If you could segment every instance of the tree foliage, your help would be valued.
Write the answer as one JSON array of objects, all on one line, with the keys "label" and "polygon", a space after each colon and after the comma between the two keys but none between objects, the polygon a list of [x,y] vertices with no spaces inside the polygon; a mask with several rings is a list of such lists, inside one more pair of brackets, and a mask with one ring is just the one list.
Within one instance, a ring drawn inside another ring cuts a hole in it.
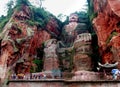
[{"label": "tree foliage", "polygon": [[100,63],[101,60],[99,52],[98,39],[98,38],[92,26],[92,21],[96,16],[97,18],[97,12],[94,12],[94,8],[93,1],[91,0],[87,0],[88,4],[88,12],[87,12],[89,19],[89,26],[91,27],[92,33],[92,42],[93,54],[91,56],[94,62],[94,70],[97,71],[96,67],[98,66],[98,60]]},{"label": "tree foliage", "polygon": [[43,67],[43,60],[41,59],[36,59],[32,62],[35,63],[37,67],[36,68],[35,72],[41,72]]},{"label": "tree foliage", "polygon": [[13,13],[13,10],[14,2],[15,1],[11,0],[7,3],[7,11],[8,9],[7,13],[7,17],[9,17],[10,18]]},{"label": "tree foliage", "polygon": [[7,22],[8,22],[10,18],[13,13],[13,4],[14,6],[13,0],[10,0],[7,4],[7,16],[2,15],[0,18],[0,33]]},{"label": "tree foliage", "polygon": [[42,1],[46,1],[44,0],[38,0],[38,2],[41,9],[42,6]]},{"label": "tree foliage", "polygon": [[0,19],[0,32],[1,32],[6,23],[9,21],[9,17],[3,16],[1,16]]},{"label": "tree foliage", "polygon": [[45,8],[39,8],[41,7],[37,8],[33,6],[30,6],[31,12],[31,16],[32,14],[31,19],[25,21],[28,23],[28,24],[32,26],[35,25],[42,27],[46,27],[45,26],[49,19],[49,16],[52,15],[48,12],[43,9]]},{"label": "tree foliage", "polygon": [[27,6],[31,5],[29,1],[27,0],[16,0],[16,6],[26,5]]},{"label": "tree foliage", "polygon": [[88,4],[88,13],[91,23],[94,17],[95,18],[97,16],[97,12],[94,12],[94,8],[93,1],[89,0],[87,0]]}]

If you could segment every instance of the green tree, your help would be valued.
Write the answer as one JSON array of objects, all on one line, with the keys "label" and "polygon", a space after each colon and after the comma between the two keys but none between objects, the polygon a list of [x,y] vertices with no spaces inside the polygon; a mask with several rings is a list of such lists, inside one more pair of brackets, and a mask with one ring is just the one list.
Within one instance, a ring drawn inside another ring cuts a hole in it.
[{"label": "green tree", "polygon": [[27,6],[31,5],[29,1],[27,0],[16,0],[16,6],[26,5]]},{"label": "green tree", "polygon": [[10,9],[12,9],[14,4],[13,0],[10,0],[7,4],[7,8]]},{"label": "green tree", "polygon": [[65,20],[67,16],[62,14],[62,13],[58,15],[57,18],[62,21],[64,21]]},{"label": "green tree", "polygon": [[9,17],[12,15],[13,11],[14,2],[15,1],[11,0],[7,3],[7,13]]},{"label": "green tree", "polygon": [[42,6],[42,2],[46,0],[38,0],[38,3],[41,9]]}]

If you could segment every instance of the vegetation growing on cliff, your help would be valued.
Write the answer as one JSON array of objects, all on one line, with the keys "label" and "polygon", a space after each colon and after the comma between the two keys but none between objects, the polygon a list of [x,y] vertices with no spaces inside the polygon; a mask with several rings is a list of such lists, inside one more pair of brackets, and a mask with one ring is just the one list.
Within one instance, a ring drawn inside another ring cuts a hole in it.
[{"label": "vegetation growing on cliff", "polygon": [[93,70],[96,71],[97,71],[97,68],[95,68],[99,65],[97,64],[99,60],[100,61],[101,61],[100,58],[99,49],[98,45],[98,41],[97,36],[93,28],[92,23],[93,20],[96,16],[97,18],[97,12],[94,12],[94,9],[93,0],[87,0],[88,4],[88,9],[87,13],[89,18],[89,25],[91,29],[92,33],[91,31],[92,37],[92,42],[93,54],[91,56],[94,62],[94,65]]},{"label": "vegetation growing on cliff", "polygon": [[88,13],[91,23],[93,19],[93,18],[97,17],[97,12],[94,12],[94,8],[93,1],[91,0],[87,0],[88,4]]},{"label": "vegetation growing on cliff", "polygon": [[0,18],[0,33],[7,22],[8,22],[11,17],[13,13],[13,4],[14,4],[12,0],[11,1],[7,3],[7,16],[2,15]]},{"label": "vegetation growing on cliff", "polygon": [[[7,16],[4,16],[0,17],[0,29],[2,30],[5,25],[9,20],[12,16],[13,13],[17,11],[18,12],[25,9],[22,8],[23,4],[24,5],[28,7],[29,9],[30,14],[29,14],[30,16],[31,17],[23,21],[28,25],[31,26],[35,26],[36,24],[38,30],[39,29],[43,29],[47,30],[50,34],[53,34],[50,36],[54,35],[53,32],[52,33],[49,29],[48,31],[46,26],[51,17],[55,18],[55,19],[58,23],[59,26],[57,26],[57,30],[60,31],[61,31],[62,26],[66,24],[67,22],[68,24],[68,16],[65,22],[63,23],[62,24],[60,20],[59,20],[53,15],[49,12],[47,11],[45,11],[45,9],[41,7],[38,7],[38,8],[31,5],[28,0],[17,0],[16,3],[15,7],[13,9],[13,3],[9,2],[8,7],[9,11],[8,9],[8,13]],[[91,20],[90,22],[89,19],[90,16],[90,21],[91,19],[90,15],[92,14],[93,10],[91,10],[91,11],[87,13],[85,12],[74,12],[78,14],[79,18],[82,18],[78,21],[82,23],[86,23],[86,25],[88,25],[86,29],[89,29],[87,30],[91,33],[94,33],[91,27]],[[43,60],[35,59],[34,62],[38,66],[36,71],[38,72],[40,69],[40,71],[42,70],[40,66],[42,66],[42,62],[41,61]],[[55,26],[54,24],[55,24],[52,20],[52,24],[50,21],[51,24]],[[96,43],[92,45],[96,46],[95,48],[97,48],[97,47]],[[53,29],[54,27],[49,26]],[[97,55],[96,53],[95,57],[96,59],[96,55]],[[91,4],[90,7],[92,6]],[[38,52],[40,51],[39,49]],[[34,45],[36,45],[35,43]],[[36,48],[35,49],[36,51]],[[95,50],[96,52],[96,49]],[[72,67],[72,64],[71,65]]]},{"label": "vegetation growing on cliff", "polygon": [[[13,12],[18,11],[20,11],[21,10],[23,5],[28,6],[31,12],[31,18],[27,20],[26,21],[27,24],[31,26],[37,25],[38,26],[45,27],[45,25],[46,25],[48,21],[51,16],[55,18],[55,16],[49,12],[47,11],[42,7],[38,7],[32,6],[30,2],[27,0],[16,0],[15,7],[14,4],[13,0],[10,1],[9,3],[8,1],[7,8],[8,6],[7,11],[8,9],[7,14],[8,15],[4,16],[2,15],[0,18],[0,31],[2,31],[2,30],[5,25],[9,20],[12,16]],[[59,22],[62,22],[57,19],[57,18],[55,19]],[[61,26],[61,23],[60,24]]]}]

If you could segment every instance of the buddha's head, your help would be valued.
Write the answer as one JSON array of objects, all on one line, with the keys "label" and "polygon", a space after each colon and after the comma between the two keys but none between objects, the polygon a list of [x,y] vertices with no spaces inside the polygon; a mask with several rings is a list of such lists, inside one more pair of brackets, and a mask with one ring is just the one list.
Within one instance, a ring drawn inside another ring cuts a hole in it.
[{"label": "buddha's head", "polygon": [[71,14],[70,14],[69,18],[69,22],[78,22],[78,15],[74,13],[73,13]]}]

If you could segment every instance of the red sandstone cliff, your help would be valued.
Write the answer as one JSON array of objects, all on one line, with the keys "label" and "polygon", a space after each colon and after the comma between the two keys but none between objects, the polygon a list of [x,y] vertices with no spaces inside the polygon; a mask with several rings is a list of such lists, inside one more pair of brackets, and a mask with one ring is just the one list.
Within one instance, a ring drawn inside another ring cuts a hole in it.
[{"label": "red sandstone cliff", "polygon": [[102,62],[103,64],[108,63],[112,63],[119,62],[118,65],[119,70],[120,68],[120,8],[119,4],[120,6],[120,1],[118,0],[90,0],[93,2],[94,8],[94,12],[98,14],[97,17],[96,16],[93,20],[93,23],[94,29],[98,37],[98,42],[100,54],[102,58]]},{"label": "red sandstone cliff", "polygon": [[30,6],[21,5],[21,9],[19,10],[15,10],[13,14],[8,22],[5,26],[3,30],[0,35],[1,42],[1,46],[0,63],[0,71],[1,69],[0,77],[3,77],[3,74],[10,68],[14,68],[10,70],[12,70],[16,72],[17,74],[19,73],[23,73],[30,72],[30,71],[31,66],[34,66],[33,62],[32,64],[32,60],[36,57],[37,53],[37,48],[40,48],[45,41],[51,38],[52,34],[56,35],[56,37],[59,33],[60,32],[56,29],[60,26],[57,23],[56,19],[54,17],[50,18],[50,19],[46,25],[45,30],[44,28],[39,26],[35,24],[34,26],[29,25],[26,21],[31,19],[32,10],[28,7]]}]

